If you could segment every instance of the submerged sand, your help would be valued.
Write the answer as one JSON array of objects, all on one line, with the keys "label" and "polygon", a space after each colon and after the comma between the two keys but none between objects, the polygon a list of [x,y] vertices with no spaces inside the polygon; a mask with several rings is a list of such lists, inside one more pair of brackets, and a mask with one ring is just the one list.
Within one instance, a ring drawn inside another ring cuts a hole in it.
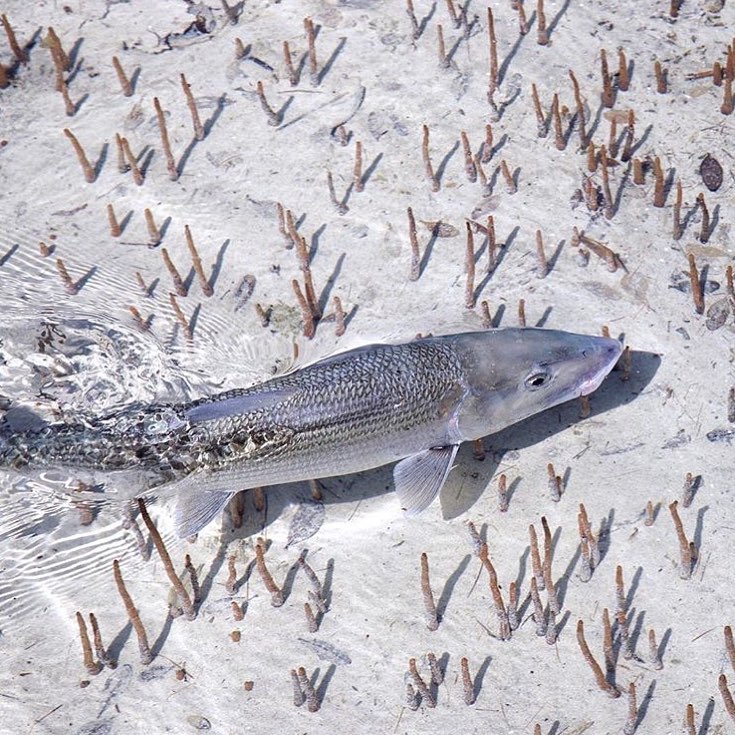
[{"label": "submerged sand", "polygon": [[[8,2],[4,9],[22,44],[32,40],[28,65],[17,65],[0,97],[0,174],[2,178],[0,395],[43,415],[107,412],[132,401],[186,398],[246,384],[288,366],[303,321],[290,282],[302,276],[297,257],[278,230],[277,202],[290,211],[311,252],[312,275],[327,315],[338,295],[348,315],[345,336],[336,338],[331,318],[320,322],[314,342],[299,340],[300,361],[370,340],[482,327],[483,299],[498,326],[516,326],[519,298],[525,301],[526,324],[622,337],[632,352],[630,370],[616,370],[592,399],[588,418],[571,403],[487,439],[484,462],[465,445],[440,501],[418,519],[404,519],[391,492],[391,468],[322,481],[323,503],[313,502],[308,484],[267,490],[264,511],[248,495],[241,529],[227,515],[191,544],[172,540],[167,507],[152,507],[179,572],[190,553],[204,592],[195,621],[169,617],[170,585],[156,552],[144,562],[131,531],[121,527],[119,502],[69,494],[65,478],[3,476],[0,536],[0,640],[3,728],[17,733],[220,732],[467,732],[618,733],[627,721],[629,684],[636,684],[639,732],[679,732],[691,702],[699,734],[731,729],[717,677],[735,678],[722,631],[732,621],[732,431],[726,399],[733,382],[733,314],[727,298],[726,267],[733,262],[731,116],[722,114],[723,88],[691,76],[725,61],[734,16],[731,4],[685,0],[674,19],[667,4],[546,2],[549,44],[537,44],[538,13],[526,2],[530,32],[521,37],[512,3],[493,3],[500,83],[488,104],[488,6],[467,2],[468,31],[454,27],[445,3],[414,2],[419,38],[403,3],[327,0],[304,3],[245,2],[232,25],[219,4],[98,2],[63,5]],[[537,636],[530,603],[529,523],[543,540],[542,515],[553,537],[553,575],[562,603],[552,644]],[[598,688],[575,637],[579,619],[593,653],[603,667],[603,609],[616,616],[616,567],[622,567],[631,659],[616,622],[608,681],[624,693],[615,700]],[[502,642],[486,575],[464,521],[472,520],[486,541],[506,605],[511,581],[519,589],[521,626]],[[591,140],[607,146],[613,118],[621,144],[610,155],[611,212],[606,212],[601,169],[591,172],[580,146],[570,68],[579,82]],[[75,612],[94,613],[118,667],[90,677],[83,666]],[[487,237],[475,225],[476,307],[465,308],[466,221],[485,226],[492,215],[502,257],[489,275]],[[409,658],[428,681],[427,652],[434,652],[445,673],[435,706],[406,707]],[[116,558],[152,644],[154,662],[145,666],[112,578]],[[303,550],[327,592],[328,608],[315,634],[307,630],[308,578],[294,566]],[[616,73],[621,47],[632,69],[629,91],[616,90],[613,109],[601,106],[600,51]],[[583,582],[577,519],[583,502],[602,555],[590,581]],[[46,36],[52,25],[73,62],[64,75],[75,113],[67,117]],[[487,124],[492,126],[493,154],[482,166],[488,183],[468,181],[460,133],[480,157]],[[553,127],[541,138],[531,99],[534,83],[546,114],[558,92],[564,149],[557,148]],[[421,552],[426,552],[441,619],[437,631],[427,630],[420,583]],[[302,665],[315,682],[319,712],[294,707],[290,671]],[[287,601],[277,609],[253,565],[257,537],[268,540],[267,562]],[[674,500],[697,557],[690,579],[682,579],[679,543],[668,505]],[[143,185],[117,169],[115,133],[125,136],[144,169]],[[629,109],[635,112],[634,157],[645,163],[645,184],[634,185],[632,163],[620,161]],[[179,177],[169,180],[153,99],[161,101]],[[412,282],[407,207],[415,212],[421,255],[421,277]],[[698,168],[708,152],[720,162],[725,176],[716,192],[706,188]],[[206,296],[186,245],[184,226],[189,225],[214,295]],[[207,135],[197,142],[179,77],[189,82]],[[64,129],[78,137],[97,173],[87,184]],[[688,255],[695,256],[706,312],[694,313]],[[310,76],[304,17],[316,25],[317,79]],[[161,255],[163,247],[181,274],[187,295],[169,299],[176,287]],[[434,193],[422,159],[423,124],[440,189]],[[683,237],[671,237],[678,181],[683,193]],[[133,96],[123,97],[112,63],[115,55],[133,82]],[[654,158],[664,171],[664,207],[654,206]],[[356,142],[362,143],[364,191],[356,191],[353,176]],[[465,705],[461,658],[467,657],[476,702]],[[563,497],[552,502],[546,464],[564,479]],[[292,88],[281,47],[288,40],[300,79]],[[535,231],[541,230],[550,273],[540,278]],[[701,477],[689,508],[682,505],[686,473]],[[145,208],[164,231],[160,245],[151,248]],[[498,475],[512,488],[507,513],[498,510]],[[109,234],[107,204],[125,225],[119,238]],[[256,94],[258,81],[276,117],[272,126]],[[616,256],[595,245],[572,243],[575,226]],[[654,62],[667,73],[666,93],[657,93]],[[505,160],[518,188],[511,194],[499,168]],[[443,66],[436,47],[440,23],[449,60]],[[230,556],[239,575],[232,594],[226,588]],[[703,193],[711,224],[704,238],[699,193]],[[0,64],[13,65],[9,44],[1,41]],[[648,655],[652,629],[663,668]],[[71,296],[56,258],[60,258],[77,292]],[[331,202],[326,173],[331,172],[338,205]],[[243,620],[233,618],[232,601],[245,608]],[[654,506],[654,524],[646,525],[646,502]],[[271,314],[263,328],[255,303]],[[188,341],[174,302],[193,333]],[[151,329],[143,334],[131,305]],[[585,200],[585,185],[601,192]]]}]

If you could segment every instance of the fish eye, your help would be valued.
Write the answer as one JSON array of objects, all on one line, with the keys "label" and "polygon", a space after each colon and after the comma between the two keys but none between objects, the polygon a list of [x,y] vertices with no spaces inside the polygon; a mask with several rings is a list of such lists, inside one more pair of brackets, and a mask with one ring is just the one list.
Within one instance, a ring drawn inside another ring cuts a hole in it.
[{"label": "fish eye", "polygon": [[542,388],[550,382],[551,374],[547,371],[539,370],[533,372],[526,377],[525,381],[525,386],[529,391],[534,391]]}]

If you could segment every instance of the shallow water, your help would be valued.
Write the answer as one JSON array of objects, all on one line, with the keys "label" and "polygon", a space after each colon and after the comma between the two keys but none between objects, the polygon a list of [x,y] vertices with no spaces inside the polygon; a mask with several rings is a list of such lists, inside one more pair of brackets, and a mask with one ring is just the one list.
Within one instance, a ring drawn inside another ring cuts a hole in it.
[{"label": "shallow water", "polygon": [[[733,181],[722,89],[700,74],[725,58],[732,39],[732,5],[715,1],[668,3],[547,1],[548,44],[536,43],[540,15],[525,1],[531,32],[519,36],[518,3],[492,3],[501,83],[488,100],[488,3],[414,2],[418,33],[401,2],[354,0],[301,3],[244,2],[233,26],[217,3],[121,3],[32,4],[8,0],[4,9],[31,56],[0,93],[0,354],[0,393],[21,404],[14,420],[90,414],[154,396],[200,395],[253,382],[290,363],[300,318],[290,281],[303,275],[277,224],[276,203],[290,210],[309,246],[316,289],[326,311],[337,294],[352,317],[340,348],[355,334],[377,341],[450,327],[449,332],[481,327],[481,311],[466,309],[466,222],[495,223],[498,266],[488,273],[489,239],[475,230],[476,301],[486,300],[495,325],[516,326],[520,298],[530,323],[596,334],[605,324],[634,350],[633,376],[625,383],[616,372],[594,396],[587,420],[573,404],[487,440],[488,458],[479,463],[464,446],[441,499],[454,507],[447,520],[437,504],[409,523],[390,492],[391,469],[324,482],[324,513],[318,534],[287,546],[294,518],[313,518],[307,485],[268,490],[262,513],[247,496],[244,525],[233,532],[227,516],[193,544],[169,544],[178,572],[189,552],[206,589],[197,620],[170,619],[170,584],[156,554],[143,563],[134,535],[99,492],[73,492],[74,479],[0,474],[1,730],[47,735],[185,732],[204,725],[219,733],[532,733],[620,733],[627,719],[627,685],[638,686],[638,732],[679,732],[687,703],[692,703],[701,735],[730,728],[717,685],[720,673],[734,680],[721,629],[732,622],[734,502],[727,396],[733,382],[733,319],[717,307],[711,320],[694,313],[687,257],[696,257],[707,311],[725,296],[725,267],[733,262]],[[553,573],[563,599],[553,646],[537,635],[530,614],[529,523],[540,533],[542,515],[553,533]],[[598,689],[576,641],[575,622],[583,621],[591,650],[603,662],[602,610],[615,611],[617,566],[622,567],[635,658],[623,659],[619,626],[615,626],[613,679],[624,695],[614,700]],[[509,641],[500,641],[487,578],[469,543],[463,519],[474,521],[487,543],[506,601],[511,580],[519,589],[522,624]],[[82,664],[75,612],[94,612],[119,666],[91,677]],[[405,671],[411,657],[426,677],[426,652],[434,650],[446,673],[435,708],[405,706]],[[700,550],[691,579],[681,579],[679,545],[667,505],[680,497],[686,472],[704,478],[690,508],[678,507],[686,533]],[[600,206],[602,171],[589,171],[569,72],[576,74],[591,141],[608,149],[614,216]],[[333,598],[316,634],[308,632],[303,611],[310,586],[292,566],[308,547],[308,558]],[[111,557],[116,555],[157,657],[144,666],[112,576]],[[67,83],[76,114],[66,115],[44,35],[51,24],[76,61]],[[581,581],[577,511],[583,502],[604,553],[590,581]],[[624,51],[632,76],[629,90],[616,89],[613,109],[600,106],[600,59],[604,48],[616,86],[616,50]],[[315,681],[323,707],[315,714],[294,706],[289,670],[302,664]],[[268,540],[267,562],[288,600],[277,610],[254,569],[253,538]],[[442,620],[436,632],[426,628],[419,569],[420,554],[427,553]],[[160,257],[166,246],[189,291],[178,303],[195,334],[188,343],[169,302],[173,282]],[[124,134],[146,169],[142,187],[116,166],[114,134]],[[634,156],[647,163],[644,185],[633,184],[629,165],[611,151],[623,147],[629,111],[635,116]],[[168,179],[152,97],[160,98],[181,177]],[[182,233],[190,225],[215,294],[207,298],[196,279]],[[72,129],[99,170],[96,182],[86,183],[62,129]],[[619,260],[617,269],[572,244],[574,227],[607,246]],[[708,151],[726,170],[720,191],[704,190],[698,164]],[[184,72],[208,134],[196,143],[178,77]],[[318,79],[310,80],[304,14],[317,24]],[[409,206],[417,221],[421,277],[410,282]],[[655,206],[650,162],[659,158],[665,175],[665,207]],[[216,20],[213,32],[189,40],[190,10]],[[114,53],[135,83],[133,97],[123,97],[110,62]],[[683,189],[683,237],[672,239],[672,209],[679,180]],[[423,124],[430,132],[428,153],[442,185],[433,192],[421,150]],[[465,706],[460,662],[466,656],[478,702]],[[512,497],[507,512],[498,511],[496,472],[506,474]],[[145,208],[165,231],[160,247],[148,248]],[[462,131],[483,168],[471,182],[462,149]],[[282,121],[270,126],[256,94],[259,80]],[[565,478],[562,499],[551,502],[547,463]],[[121,238],[111,237],[105,210],[110,202],[125,225]],[[655,629],[664,669],[650,665],[647,631]],[[353,186],[358,140],[364,157],[364,192]],[[282,55],[286,39],[300,78],[292,88]],[[548,110],[557,94],[564,140],[557,140]],[[712,215],[708,243],[702,242],[701,190]],[[79,291],[69,295],[56,267],[60,256]],[[263,329],[253,308],[256,301],[273,312],[273,322]],[[666,70],[668,92],[656,93],[655,60]],[[540,279],[537,237],[541,235],[550,271]],[[318,357],[334,348],[335,339],[298,351]],[[469,23],[457,29],[447,10],[462,5]],[[533,85],[547,119],[540,129],[533,111]],[[507,191],[499,162],[511,168],[518,191]],[[151,331],[139,335],[129,306],[136,307]],[[226,589],[230,555],[238,565],[235,590]],[[68,342],[62,345],[45,322],[62,323]],[[324,169],[331,173],[340,209],[330,200]],[[447,59],[437,59],[439,25],[443,26]],[[154,506],[155,519],[165,533],[167,509]],[[334,332],[327,319],[317,327],[317,341]],[[0,64],[14,63],[3,35]],[[234,620],[231,603],[246,607],[243,621]],[[37,349],[45,329],[50,331],[48,353]],[[644,523],[647,500],[655,508],[653,525]],[[235,56],[236,38],[248,51]],[[55,249],[45,258],[38,242]]]},{"label": "shallow water", "polygon": [[[49,421],[77,421],[114,413],[126,406],[159,402],[182,402],[223,389],[222,374],[229,374],[233,384],[249,384],[256,376],[274,368],[257,363],[256,354],[240,353],[241,383],[223,358],[206,371],[202,366],[211,364],[206,330],[199,334],[196,346],[181,341],[175,331],[162,338],[153,331],[140,332],[118,307],[126,298],[125,290],[109,289],[114,296],[103,305],[102,287],[60,297],[47,287],[55,274],[48,261],[34,254],[32,237],[25,237],[3,268],[4,301],[8,306],[0,340],[0,404],[7,429],[17,431],[39,427]],[[66,617],[79,584],[93,588],[108,576],[113,558],[139,560],[134,536],[121,528],[131,497],[145,487],[134,474],[113,477],[88,470],[35,470],[22,472],[0,471],[0,615],[6,628],[39,609],[49,607]]]}]

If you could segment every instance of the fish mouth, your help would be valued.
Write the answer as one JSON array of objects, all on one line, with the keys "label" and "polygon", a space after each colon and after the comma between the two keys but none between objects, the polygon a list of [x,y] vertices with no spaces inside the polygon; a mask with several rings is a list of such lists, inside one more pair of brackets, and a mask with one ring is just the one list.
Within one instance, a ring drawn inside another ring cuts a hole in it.
[{"label": "fish mouth", "polygon": [[584,376],[579,387],[579,396],[587,396],[597,390],[618,361],[622,352],[623,348],[622,344],[617,340],[612,339],[600,338],[597,365]]}]

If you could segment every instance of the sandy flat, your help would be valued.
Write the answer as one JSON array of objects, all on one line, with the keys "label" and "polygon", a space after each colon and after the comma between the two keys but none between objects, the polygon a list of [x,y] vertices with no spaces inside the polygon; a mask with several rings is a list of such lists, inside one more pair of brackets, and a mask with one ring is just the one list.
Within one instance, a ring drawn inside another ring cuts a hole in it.
[{"label": "sandy flat", "polygon": [[[727,401],[733,382],[733,314],[727,296],[726,269],[733,261],[732,116],[721,113],[724,91],[701,73],[725,62],[735,17],[731,3],[685,0],[674,19],[667,3],[545,3],[549,44],[537,44],[538,13],[526,2],[529,32],[523,37],[511,2],[492,3],[500,80],[489,102],[488,16],[485,3],[467,2],[465,27],[455,28],[446,3],[414,0],[417,34],[403,2],[244,2],[232,25],[219,4],[92,2],[32,4],[10,1],[3,8],[30,60],[16,65],[6,38],[0,39],[0,63],[11,68],[9,87],[0,90],[0,305],[0,395],[46,416],[102,413],[132,402],[185,399],[249,383],[292,365],[294,339],[302,361],[362,342],[481,327],[484,299],[497,326],[517,326],[520,298],[529,325],[622,337],[631,350],[630,370],[616,370],[593,397],[588,418],[572,402],[486,439],[484,462],[464,446],[440,501],[418,519],[405,519],[391,490],[391,468],[322,481],[323,502],[314,504],[307,483],[268,490],[263,511],[248,494],[241,528],[227,515],[190,543],[173,541],[168,506],[152,506],[179,573],[189,553],[204,592],[195,621],[169,617],[170,585],[156,551],[146,563],[120,521],[124,486],[98,506],[99,495],[74,497],[67,486],[82,478],[0,476],[0,707],[3,731],[18,733],[218,732],[467,733],[619,733],[629,717],[629,685],[637,692],[639,733],[680,733],[691,702],[699,734],[732,730],[718,686],[719,675],[735,680],[722,629],[732,623],[732,437]],[[530,602],[529,523],[542,538],[542,515],[553,535],[553,575],[562,601],[552,644],[537,635]],[[302,276],[295,252],[278,230],[277,203],[290,211],[311,252],[311,269],[325,315],[312,342],[300,338],[303,322],[290,282]],[[608,680],[622,695],[614,699],[598,687],[575,637],[580,619],[592,652],[603,667],[603,609],[616,617],[616,567],[622,566],[631,658],[616,622]],[[502,642],[485,571],[474,553],[465,521],[472,520],[485,539],[506,602],[511,581],[519,588],[521,625]],[[94,613],[118,667],[90,676],[83,665],[75,612]],[[145,666],[112,577],[112,559],[119,563],[152,644],[154,660]],[[579,81],[588,137],[608,149],[611,202],[605,203],[601,167],[588,171],[569,69]],[[406,704],[409,658],[428,682],[430,651],[445,672],[433,706]],[[307,630],[308,579],[294,565],[305,548],[330,602],[315,634]],[[602,555],[590,581],[583,582],[577,516],[583,502]],[[420,553],[426,552],[441,619],[437,631],[427,630],[420,584]],[[64,75],[73,108],[67,116],[46,35],[52,25],[72,61]],[[257,537],[268,540],[267,562],[287,600],[277,609],[253,565]],[[319,712],[294,706],[290,670],[303,666],[315,683]],[[697,559],[685,580],[669,504],[674,500]],[[472,222],[476,259],[475,307],[465,306],[466,222]],[[468,180],[460,133],[480,159],[489,124],[494,142],[476,182]],[[143,185],[118,168],[115,134],[125,137],[143,169]],[[634,110],[633,157],[644,163],[645,184],[635,185],[631,160],[622,161],[628,110]],[[178,178],[168,176],[153,99],[164,111]],[[414,211],[421,254],[420,278],[412,282],[407,207]],[[699,165],[708,152],[720,162],[724,180],[715,192],[705,187]],[[196,141],[179,75],[185,74],[204,125],[205,139]],[[187,249],[183,227],[188,224],[214,295],[206,296]],[[601,49],[613,75],[613,108],[601,105]],[[96,172],[89,184],[63,129],[76,135]],[[487,217],[493,217],[501,259],[488,274]],[[706,313],[695,313],[688,258],[694,254]],[[310,73],[304,17],[316,25],[316,75]],[[562,499],[553,503],[546,474],[548,462],[564,480]],[[434,192],[422,159],[423,125],[440,190]],[[161,254],[164,247],[181,275],[186,294],[169,299],[176,286]],[[508,512],[498,512],[497,484],[502,473],[512,489]],[[476,702],[465,704],[460,661],[467,657]],[[629,90],[619,90],[618,51],[622,47],[631,69]],[[683,235],[672,237],[677,183],[681,181]],[[115,55],[132,81],[132,96],[124,96],[111,61]],[[334,296],[348,315],[345,336],[335,337]],[[541,231],[550,272],[540,278],[535,231]],[[700,478],[690,507],[682,507],[686,473]],[[664,174],[663,207],[655,206],[654,159]],[[562,138],[557,145],[549,110],[558,92]],[[282,52],[288,40],[298,79],[292,87]],[[147,208],[163,234],[153,247],[143,211]],[[547,120],[540,132],[532,101],[534,83]],[[354,181],[356,142],[362,147],[362,192]],[[108,203],[124,226],[119,238],[109,232]],[[225,588],[232,555],[238,576],[233,595]],[[666,73],[666,92],[657,92],[655,61]],[[500,163],[505,160],[518,190],[510,192]],[[258,81],[273,112],[269,118],[257,96]],[[662,667],[648,653],[653,629]],[[437,26],[442,25],[446,59],[438,55]],[[711,218],[704,238],[700,192]],[[595,243],[573,243],[575,226]],[[233,619],[232,601],[245,608],[243,620]],[[645,524],[647,501],[655,508],[653,525]],[[610,150],[611,119],[617,120],[617,139]],[[256,303],[271,316],[262,327]]]}]

